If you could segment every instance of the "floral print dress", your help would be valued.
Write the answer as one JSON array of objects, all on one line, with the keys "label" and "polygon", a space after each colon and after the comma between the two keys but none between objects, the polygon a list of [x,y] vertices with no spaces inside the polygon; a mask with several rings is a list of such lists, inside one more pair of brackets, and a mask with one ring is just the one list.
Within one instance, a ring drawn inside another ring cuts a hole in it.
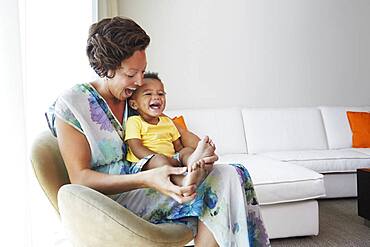
[{"label": "floral print dress", "polygon": [[[175,223],[184,224],[192,230],[195,236],[197,229],[197,219],[201,220],[210,230],[220,246],[270,246],[268,236],[262,220],[251,178],[246,168],[239,164],[230,164],[226,165],[216,164],[212,171],[198,187],[196,198],[191,202],[180,204],[171,198],[151,189],[139,189],[111,196],[116,201],[144,219],[155,224],[166,223]],[[124,141],[124,128],[111,112],[107,104],[90,83],[76,85],[62,94],[46,114],[50,128],[55,135],[54,121],[56,116],[72,126],[85,135],[89,143],[92,157],[91,164],[92,169],[101,172],[111,174],[124,174],[140,172],[139,170],[132,169],[129,162],[125,159],[127,150]],[[129,115],[126,106],[125,119]],[[146,162],[145,158],[138,162]]]}]

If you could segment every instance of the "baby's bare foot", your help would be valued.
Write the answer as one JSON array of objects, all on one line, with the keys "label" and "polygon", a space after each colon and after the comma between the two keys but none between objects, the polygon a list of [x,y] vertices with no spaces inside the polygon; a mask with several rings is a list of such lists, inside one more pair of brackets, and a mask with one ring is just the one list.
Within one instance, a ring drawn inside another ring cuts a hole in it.
[{"label": "baby's bare foot", "polygon": [[[197,186],[203,181],[208,174],[208,173],[204,166],[205,164],[206,163],[202,160],[199,160],[192,165],[191,172],[189,167],[188,169],[188,173],[183,180],[183,186],[193,185],[193,184]],[[189,196],[185,194],[184,194],[184,196]]]},{"label": "baby's bare foot", "polygon": [[188,172],[192,171],[197,165],[195,164],[200,161],[203,163],[210,163],[216,161],[218,158],[216,154],[215,153],[215,146],[208,136],[205,136],[204,138],[199,141],[197,146],[193,153],[190,155],[187,161],[187,167],[191,169],[188,169]]}]

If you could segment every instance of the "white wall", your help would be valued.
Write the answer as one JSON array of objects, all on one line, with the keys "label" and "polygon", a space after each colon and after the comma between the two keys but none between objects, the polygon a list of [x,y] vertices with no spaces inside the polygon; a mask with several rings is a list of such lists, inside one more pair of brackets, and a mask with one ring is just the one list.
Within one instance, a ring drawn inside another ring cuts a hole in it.
[{"label": "white wall", "polygon": [[148,52],[149,70],[159,72],[166,86],[168,94],[168,108],[227,106],[272,107],[328,105],[370,105],[370,27],[370,1],[364,0],[281,0],[277,1],[251,0],[189,0],[185,1],[175,0],[120,0],[119,4],[120,14],[134,19],[145,29],[152,39]]}]

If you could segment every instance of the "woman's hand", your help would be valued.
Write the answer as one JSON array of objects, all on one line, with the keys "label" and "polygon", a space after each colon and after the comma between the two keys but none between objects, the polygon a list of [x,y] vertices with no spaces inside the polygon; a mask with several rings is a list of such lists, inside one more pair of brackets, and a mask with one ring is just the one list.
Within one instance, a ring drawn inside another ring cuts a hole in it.
[{"label": "woman's hand", "polygon": [[[161,167],[156,168],[142,172],[146,179],[145,183],[147,187],[154,189],[159,192],[163,194],[171,197],[178,202],[182,204],[183,203],[193,200],[196,196],[195,191],[196,187],[195,185],[185,186],[181,187],[176,185],[171,182],[170,177],[172,175],[179,175],[183,174],[188,169],[185,167],[173,167],[166,165]],[[184,194],[189,195],[184,197]]]}]

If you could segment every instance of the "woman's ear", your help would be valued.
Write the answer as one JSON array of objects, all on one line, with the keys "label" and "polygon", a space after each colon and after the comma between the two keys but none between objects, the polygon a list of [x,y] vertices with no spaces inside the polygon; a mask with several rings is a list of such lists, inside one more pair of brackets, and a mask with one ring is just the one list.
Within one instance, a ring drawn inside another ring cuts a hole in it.
[{"label": "woman's ear", "polygon": [[130,107],[135,110],[139,109],[138,108],[136,101],[134,99],[130,99],[129,102]]}]

